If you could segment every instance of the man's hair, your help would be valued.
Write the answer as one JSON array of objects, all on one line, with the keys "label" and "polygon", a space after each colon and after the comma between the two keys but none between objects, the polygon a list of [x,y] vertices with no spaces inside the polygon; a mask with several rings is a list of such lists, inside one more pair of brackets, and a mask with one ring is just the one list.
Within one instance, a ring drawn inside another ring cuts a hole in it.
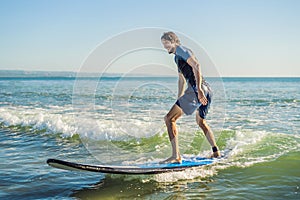
[{"label": "man's hair", "polygon": [[161,40],[164,39],[170,41],[171,43],[175,43],[179,45],[181,44],[179,39],[177,35],[173,32],[170,31],[168,32],[163,33],[162,37],[161,35]]}]

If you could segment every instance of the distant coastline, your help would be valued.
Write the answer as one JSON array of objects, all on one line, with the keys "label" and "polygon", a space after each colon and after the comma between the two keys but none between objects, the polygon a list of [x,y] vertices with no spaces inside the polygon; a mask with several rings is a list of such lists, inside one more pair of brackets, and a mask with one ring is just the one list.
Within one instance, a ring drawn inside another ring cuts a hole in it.
[{"label": "distant coastline", "polygon": [[[37,71],[17,70],[0,70],[0,78],[51,78],[55,77],[60,78],[58,77],[65,78],[69,78],[84,77],[97,78],[99,77],[99,73],[87,73],[89,72],[84,73],[80,72],[80,73],[72,71]],[[101,76],[110,77],[120,77],[123,75],[121,74],[110,73],[106,73]]]},{"label": "distant coastline", "polygon": [[[101,76],[99,72],[80,72],[80,73],[73,71],[38,71],[16,70],[0,70],[0,77],[1,79],[6,78],[60,78],[73,79],[81,77],[84,78],[95,78],[104,77],[113,78],[117,78],[124,77],[124,74],[118,73],[107,73],[101,74]],[[217,78],[223,78],[227,79],[228,78],[232,79],[251,78],[265,78],[269,79],[276,78],[284,78],[282,79],[289,78],[300,78],[299,76],[284,76],[280,77],[270,76],[265,76],[261,75],[263,76],[222,76]],[[158,76],[151,74],[131,74],[129,75],[125,75],[125,77],[168,77],[173,78],[178,76]]]}]

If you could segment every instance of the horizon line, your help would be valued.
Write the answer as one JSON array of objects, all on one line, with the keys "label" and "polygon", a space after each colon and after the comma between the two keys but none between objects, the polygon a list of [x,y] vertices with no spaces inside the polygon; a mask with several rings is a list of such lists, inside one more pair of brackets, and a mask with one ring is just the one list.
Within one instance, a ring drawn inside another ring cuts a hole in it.
[{"label": "horizon line", "polygon": [[[123,77],[125,73],[110,73],[88,72],[69,71],[45,70],[34,70],[14,69],[0,69],[0,72],[7,72],[8,73],[4,75],[4,76],[0,73],[0,78],[29,78],[40,77],[40,78],[44,77],[59,77],[64,78],[62,77],[69,78],[76,77],[77,74],[81,75],[79,77],[86,78],[95,78],[100,77],[96,75],[101,73],[105,77]],[[225,76],[219,75],[221,76],[205,76],[203,77],[212,78],[218,78],[216,77],[223,78],[300,78],[300,76],[284,75],[285,76],[267,75],[223,75]],[[177,77],[177,75],[167,75],[145,74],[131,74],[131,75],[127,77]],[[42,74],[44,73],[52,73],[53,76],[50,75],[52,74]],[[8,72],[10,72],[13,74],[9,74]],[[55,74],[57,72],[56,76],[54,76]],[[87,75],[85,76],[82,75]]]}]

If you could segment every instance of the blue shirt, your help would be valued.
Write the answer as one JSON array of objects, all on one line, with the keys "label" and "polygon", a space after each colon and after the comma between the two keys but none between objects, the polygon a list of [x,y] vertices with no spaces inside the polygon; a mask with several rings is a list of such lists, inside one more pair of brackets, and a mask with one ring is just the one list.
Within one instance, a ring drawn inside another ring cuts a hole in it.
[{"label": "blue shirt", "polygon": [[178,72],[183,74],[187,82],[193,87],[197,86],[196,85],[196,82],[193,70],[191,66],[187,63],[188,58],[190,58],[193,54],[191,50],[181,45],[179,46],[177,46],[175,53],[175,58],[174,58],[178,68]]},{"label": "blue shirt", "polygon": [[192,56],[193,54],[191,50],[181,45],[179,46],[177,46],[175,54],[175,61],[177,64],[176,59],[181,59],[185,61],[186,63],[188,59],[188,58]]}]

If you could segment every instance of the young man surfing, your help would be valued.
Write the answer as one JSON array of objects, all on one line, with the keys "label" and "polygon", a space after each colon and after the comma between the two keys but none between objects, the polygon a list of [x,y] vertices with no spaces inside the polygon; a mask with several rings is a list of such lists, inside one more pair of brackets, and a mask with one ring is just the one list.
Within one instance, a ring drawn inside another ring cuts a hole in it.
[{"label": "young man surfing", "polygon": [[[211,157],[219,157],[220,153],[215,141],[214,135],[207,123],[205,119],[211,102],[212,92],[209,85],[203,78],[201,74],[200,64],[199,63],[191,50],[181,45],[180,41],[176,34],[172,32],[167,32],[162,35],[161,40],[162,44],[169,54],[175,54],[175,61],[177,65],[179,78],[178,85],[178,99],[165,117],[165,121],[169,137],[172,147],[172,155],[173,156],[159,163],[181,163],[181,157],[179,152],[178,139],[178,132],[176,126],[176,120],[184,114],[191,115],[197,108],[196,117],[196,122],[203,131],[212,148],[213,153]],[[185,91],[184,90],[186,83],[187,87]]]}]

